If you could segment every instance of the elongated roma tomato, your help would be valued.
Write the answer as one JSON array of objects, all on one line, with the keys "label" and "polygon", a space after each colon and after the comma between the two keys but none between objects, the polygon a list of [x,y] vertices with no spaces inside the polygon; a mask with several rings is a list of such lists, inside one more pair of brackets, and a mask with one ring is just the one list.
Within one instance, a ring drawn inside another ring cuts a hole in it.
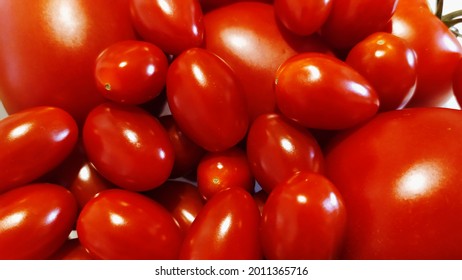
[{"label": "elongated roma tomato", "polygon": [[8,116],[0,121],[0,169],[0,193],[12,188],[26,184],[38,178],[54,168],[68,156],[72,151],[77,141],[78,135],[78,130],[77,125],[71,115],[61,109],[53,107],[34,107]]},{"label": "elongated roma tomato", "polygon": [[56,184],[33,184],[17,188],[0,195],[0,259],[45,259],[49,257],[62,246],[65,242],[74,225],[77,215],[77,204],[71,193],[63,187]]}]

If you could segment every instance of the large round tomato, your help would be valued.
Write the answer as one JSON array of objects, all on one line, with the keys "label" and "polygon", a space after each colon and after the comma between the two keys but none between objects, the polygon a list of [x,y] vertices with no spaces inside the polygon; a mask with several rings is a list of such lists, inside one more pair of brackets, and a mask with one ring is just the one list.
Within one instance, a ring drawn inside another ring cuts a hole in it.
[{"label": "large round tomato", "polygon": [[343,257],[350,259],[462,259],[462,225],[459,220],[462,209],[462,178],[460,174],[462,147],[462,111],[439,108],[416,108],[388,112],[380,114],[368,123],[354,131],[340,137],[331,146],[326,156],[327,175],[340,191],[343,196],[348,215],[347,233]]},{"label": "large round tomato", "polygon": [[26,108],[39,105],[48,105],[60,107],[71,113],[79,122],[83,122],[86,115],[92,107],[104,101],[102,95],[98,93],[93,75],[94,62],[99,53],[105,48],[111,44],[124,39],[136,39],[132,28],[127,0],[106,0],[84,1],[62,0],[39,0],[26,3],[14,0],[0,1],[0,70],[0,98],[8,113],[13,113]]}]

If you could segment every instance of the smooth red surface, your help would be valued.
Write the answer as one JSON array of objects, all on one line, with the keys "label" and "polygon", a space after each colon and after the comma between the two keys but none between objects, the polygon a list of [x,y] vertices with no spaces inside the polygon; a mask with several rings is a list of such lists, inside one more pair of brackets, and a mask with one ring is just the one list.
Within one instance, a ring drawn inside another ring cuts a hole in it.
[{"label": "smooth red surface", "polygon": [[60,249],[52,255],[49,259],[52,260],[93,260],[94,258],[81,244],[79,240],[77,238],[75,239],[68,239]]},{"label": "smooth red surface", "polygon": [[452,87],[453,85],[453,91],[459,106],[462,104],[462,58],[459,62],[454,74]]}]

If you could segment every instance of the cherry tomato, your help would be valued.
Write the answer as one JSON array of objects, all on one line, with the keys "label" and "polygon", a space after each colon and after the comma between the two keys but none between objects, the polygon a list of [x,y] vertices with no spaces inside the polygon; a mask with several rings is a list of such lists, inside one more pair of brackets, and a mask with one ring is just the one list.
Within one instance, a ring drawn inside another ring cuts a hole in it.
[{"label": "cherry tomato", "polygon": [[349,128],[369,119],[378,112],[379,102],[378,97],[374,89],[366,79],[356,71],[345,63],[333,57],[315,53],[307,53],[293,57],[284,63],[277,72],[275,84],[276,99],[278,107],[283,114],[305,126],[311,128],[332,130]]},{"label": "cherry tomato", "polygon": [[83,140],[87,156],[98,172],[117,186],[134,191],[145,191],[159,186],[169,178],[174,162],[174,151],[169,138],[165,130],[157,119],[138,107],[122,105],[108,102],[95,107],[89,114],[83,128]]},{"label": "cherry tomato", "polygon": [[72,117],[66,112],[61,109],[53,107],[33,107],[8,116],[0,121],[0,169],[0,193],[13,188],[29,183],[55,168],[61,162],[71,153],[77,141],[78,135],[78,130],[77,125]]},{"label": "cherry tomato", "polygon": [[214,195],[220,191],[227,188],[241,188],[251,193],[253,192],[255,181],[251,171],[246,152],[239,148],[235,147],[225,151],[206,154],[201,160],[197,169],[197,183],[199,191],[206,200],[208,200]]},{"label": "cherry tomato", "polygon": [[139,193],[118,189],[112,189],[101,192],[86,204],[79,216],[77,222],[77,233],[82,244],[91,254],[103,259],[177,259],[182,238],[179,227],[168,211],[156,202]]},{"label": "cherry tomato", "polygon": [[327,175],[342,194],[348,215],[347,234],[343,257],[349,259],[460,259],[462,255],[462,226],[459,222],[462,209],[462,197],[460,169],[462,148],[460,141],[462,134],[462,111],[439,108],[414,108],[383,113],[356,130],[340,137],[331,146],[326,157]]},{"label": "cherry tomato", "polygon": [[426,1],[418,0],[400,0],[396,12],[392,18],[392,33],[397,36],[404,39],[414,50],[417,56],[417,87],[415,93],[408,106],[413,107],[441,106],[451,97],[452,81],[453,74],[462,53],[462,48],[460,44],[448,28],[436,17],[432,13]]},{"label": "cherry tomato", "polygon": [[130,9],[134,26],[143,39],[156,45],[165,52],[173,55],[177,55],[190,48],[201,46],[204,34],[203,17],[200,5],[198,0],[130,0]]},{"label": "cherry tomato", "polygon": [[310,35],[318,31],[327,19],[332,8],[333,0],[314,0],[310,1],[298,0],[274,0],[274,6],[276,15],[285,27],[291,31],[299,35]]},{"label": "cherry tomato", "polygon": [[404,40],[391,34],[382,32],[378,32],[372,34],[354,46],[348,54],[346,62],[366,78],[372,85],[376,91],[379,97],[381,111],[388,111],[405,107],[414,94],[417,80],[416,66],[417,64],[415,52]]},{"label": "cherry tomato", "polygon": [[10,0],[0,2],[0,62],[0,98],[6,110],[10,114],[30,107],[43,105],[60,107],[70,113],[79,123],[83,123],[86,116],[93,107],[105,100],[98,92],[94,79],[93,72],[94,62],[99,53],[105,48],[115,42],[122,40],[136,39],[132,27],[127,0],[105,0],[81,1],[63,0],[59,1],[49,0],[37,0],[25,5],[22,1]]},{"label": "cherry tomato", "polygon": [[257,118],[252,124],[247,137],[247,154],[252,173],[257,181],[264,190],[269,193],[278,185],[289,179],[295,174],[301,171],[310,171],[322,173],[324,170],[324,160],[322,152],[318,144],[309,131],[298,124],[289,120],[278,114],[265,114]]},{"label": "cherry tomato", "polygon": [[260,218],[259,211],[251,195],[247,192],[240,188],[229,188],[216,194],[208,201],[191,226],[185,238],[180,251],[180,259],[201,259],[205,260],[222,259],[240,259],[244,260],[257,259],[261,259],[261,250],[259,242],[258,229]]},{"label": "cherry tomato", "polygon": [[139,104],[144,103],[158,96],[164,88],[168,66],[167,58],[160,48],[154,45],[146,42],[132,40],[128,41],[121,41],[111,45],[102,52],[96,59],[95,72],[95,78],[99,91],[107,98],[116,102],[128,104]]},{"label": "cherry tomato", "polygon": [[71,193],[63,187],[52,184],[31,184],[14,189],[0,195],[0,259],[45,259],[49,257],[63,245],[72,229],[77,215],[77,205],[75,200]]},{"label": "cherry tomato", "polygon": [[249,122],[245,107],[245,100],[240,84],[232,70],[218,57],[205,49],[194,48],[183,53],[172,62],[167,75],[167,98],[170,109],[175,120],[182,131],[193,141],[208,151],[222,151],[232,147],[242,140],[246,134]]},{"label": "cherry tomato", "polygon": [[204,16],[205,34],[205,48],[213,52],[226,61],[235,72],[243,87],[247,102],[249,118],[253,120],[260,114],[276,112],[276,102],[273,90],[274,77],[279,65],[295,54],[302,52],[330,52],[328,48],[317,35],[303,37],[297,36],[279,26],[276,20],[273,6],[268,4],[255,2],[240,2],[212,11]]},{"label": "cherry tomato", "polygon": [[86,249],[81,245],[80,241],[76,238],[74,239],[68,239],[60,249],[52,255],[49,259],[52,260],[92,260],[94,259]]}]

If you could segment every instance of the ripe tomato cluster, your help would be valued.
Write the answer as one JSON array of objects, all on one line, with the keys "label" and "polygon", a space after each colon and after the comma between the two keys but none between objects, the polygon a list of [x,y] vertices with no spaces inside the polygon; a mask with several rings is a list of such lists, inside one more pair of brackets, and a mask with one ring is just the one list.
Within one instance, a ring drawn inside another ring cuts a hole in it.
[{"label": "ripe tomato cluster", "polygon": [[438,1],[435,15],[425,0],[275,0],[246,1],[236,0],[37,0],[25,5],[19,0],[0,1],[0,100],[10,115],[0,120],[0,259],[456,259],[462,259],[462,177],[459,170],[462,165],[462,111],[440,107],[453,95],[462,102],[462,47],[450,27],[462,21],[460,10],[443,16],[443,0]]}]

